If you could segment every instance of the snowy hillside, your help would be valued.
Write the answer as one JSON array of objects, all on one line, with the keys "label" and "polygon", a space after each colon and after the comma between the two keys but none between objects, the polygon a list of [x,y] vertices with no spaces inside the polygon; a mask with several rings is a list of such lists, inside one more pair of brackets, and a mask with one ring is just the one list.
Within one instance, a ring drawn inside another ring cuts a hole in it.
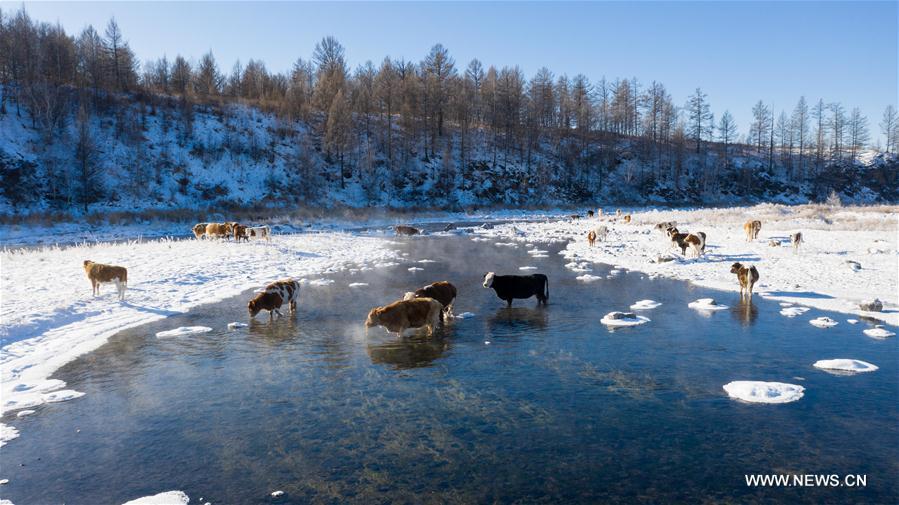
[{"label": "snowy hillside", "polygon": [[442,152],[431,153],[415,139],[409,139],[402,155],[390,163],[372,142],[362,141],[341,171],[339,160],[322,152],[321,139],[312,124],[285,120],[252,107],[240,105],[186,105],[175,98],[157,97],[151,100],[119,101],[105,112],[81,115],[72,109],[57,134],[47,135],[25,110],[0,112],[0,215],[44,213],[74,214],[189,209],[289,209],[299,207],[353,207],[424,208],[458,210],[482,206],[524,208],[600,203],[665,204],[724,204],[766,201],[797,203],[822,200],[834,189],[846,202],[867,203],[897,201],[896,158],[868,152],[855,164],[828,167],[810,182],[796,183],[780,165],[769,170],[768,161],[747,148],[732,154],[730,169],[719,168],[718,152],[712,148],[700,156],[686,149],[676,164],[646,155],[653,150],[628,137],[591,143],[574,164],[558,151],[575,149],[572,145],[543,142],[525,152],[490,150],[489,131],[469,131],[464,166],[460,165],[461,137],[451,133]]}]

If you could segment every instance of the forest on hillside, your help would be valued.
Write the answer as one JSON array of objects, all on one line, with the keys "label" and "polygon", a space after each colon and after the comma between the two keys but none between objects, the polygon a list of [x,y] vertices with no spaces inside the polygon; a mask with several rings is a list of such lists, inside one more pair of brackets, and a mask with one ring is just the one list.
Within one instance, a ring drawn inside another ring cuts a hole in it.
[{"label": "forest on hillside", "polygon": [[237,61],[228,71],[220,68],[211,51],[195,62],[181,56],[139,62],[114,19],[101,32],[89,26],[77,35],[67,34],[61,26],[34,20],[23,10],[0,12],[0,169],[3,212],[237,205],[334,205],[460,208],[481,205],[561,205],[600,200],[641,203],[721,203],[768,200],[799,202],[822,199],[833,191],[856,201],[896,201],[899,115],[890,103],[875,126],[856,107],[800,96],[791,110],[775,110],[762,99],[746,98],[753,115],[751,125],[737,125],[729,111],[715,111],[702,89],[677,102],[660,82],[641,83],[635,78],[589,80],[585,75],[556,75],[546,67],[527,77],[518,66],[493,67],[476,60],[459,64],[439,42],[419,62],[390,59],[349,68],[343,45],[327,36],[315,46],[310,60],[299,58],[287,73],[270,72],[262,60]]}]

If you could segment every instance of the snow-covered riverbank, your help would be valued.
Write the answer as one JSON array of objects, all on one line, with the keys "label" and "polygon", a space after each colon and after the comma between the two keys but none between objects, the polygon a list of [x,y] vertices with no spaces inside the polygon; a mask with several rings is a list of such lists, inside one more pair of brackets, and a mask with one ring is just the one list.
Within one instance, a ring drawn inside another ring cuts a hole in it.
[{"label": "snow-covered riverbank", "polygon": [[[899,326],[898,286],[899,282],[899,251],[897,247],[898,206],[832,208],[814,205],[792,207],[766,204],[748,208],[710,209],[686,211],[640,211],[632,213],[632,223],[626,224],[620,219],[613,223],[608,215],[602,218],[508,224],[478,232],[483,236],[502,242],[514,241],[532,243],[555,241],[571,241],[563,253],[572,261],[604,263],[653,275],[687,280],[701,286],[730,291],[739,291],[737,279],[729,270],[733,262],[756,265],[760,273],[760,280],[755,289],[756,294],[779,301],[821,309],[872,317]],[[671,248],[667,237],[653,228],[658,222],[675,221],[681,231],[708,233],[707,253],[699,259],[685,258]],[[758,238],[750,243],[746,242],[742,224],[749,219],[760,219],[763,224]],[[589,229],[604,225],[610,230],[607,240],[589,248],[586,238]],[[857,304],[879,298],[884,304],[884,312],[862,312]],[[789,235],[797,231],[803,232],[804,242],[795,255],[789,243]],[[771,240],[781,245],[770,246]],[[602,289],[601,281],[596,287]]]},{"label": "snow-covered riverbank", "polygon": [[[0,257],[2,280],[0,375],[3,414],[37,405],[77,397],[77,392],[66,390],[62,381],[48,379],[53,372],[74,359],[97,348],[118,331],[188,310],[199,305],[215,302],[286,276],[312,279],[322,274],[356,268],[372,268],[396,258],[382,239],[338,233],[280,235],[271,242],[236,243],[211,240],[159,240],[4,252]],[[92,298],[89,283],[82,269],[84,259],[128,267],[129,284],[125,302],[116,301],[115,287],[104,285],[100,297]],[[15,431],[4,427],[3,440],[16,437]],[[314,284],[303,289],[315,289]]]}]

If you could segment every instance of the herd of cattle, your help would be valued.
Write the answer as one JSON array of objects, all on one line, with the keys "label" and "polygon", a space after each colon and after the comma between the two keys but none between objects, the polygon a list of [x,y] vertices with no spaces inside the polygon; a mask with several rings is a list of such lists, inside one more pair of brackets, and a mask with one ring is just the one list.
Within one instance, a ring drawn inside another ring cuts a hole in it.
[{"label": "herd of cattle", "polygon": [[[439,281],[406,293],[403,298],[384,306],[373,308],[367,316],[365,327],[381,326],[400,335],[407,329],[423,327],[430,336],[441,321],[453,319],[453,306],[457,293],[456,287],[448,281]],[[514,299],[537,298],[539,304],[547,305],[549,294],[548,276],[538,273],[527,275],[497,275],[493,271],[484,275],[483,287],[493,289],[496,295],[510,307]],[[263,310],[269,312],[270,320],[286,304],[290,312],[294,314],[300,289],[299,281],[288,278],[271,283],[248,302],[249,316],[254,317]],[[206,237],[249,241],[250,236],[256,239],[270,240],[271,232],[268,226],[246,226],[236,222],[198,223],[191,229],[198,240]],[[123,300],[127,283],[127,269],[121,266],[105,265],[86,260],[83,266],[96,297],[102,283],[112,283],[116,286],[119,300]],[[681,233],[673,220],[655,224],[654,229],[667,235],[672,247],[680,249],[685,257],[689,248],[693,257],[699,257],[705,253],[707,237],[705,232]],[[755,266],[734,263],[729,271],[738,278],[741,296],[752,296],[753,285],[759,280],[759,273]],[[587,237],[589,246],[594,247],[597,240],[605,241],[610,233],[607,226],[601,225],[588,230]],[[759,220],[745,222],[743,228],[748,242],[757,239],[762,224]],[[417,228],[402,225],[393,228],[398,235],[415,235],[421,232]],[[621,221],[626,224],[632,222],[631,215],[623,215],[619,209],[607,222]],[[803,241],[802,232],[789,235],[795,253]],[[589,218],[597,216],[602,219],[601,208],[597,213],[591,210],[586,213]],[[572,214],[570,219],[579,219],[580,215]]]}]

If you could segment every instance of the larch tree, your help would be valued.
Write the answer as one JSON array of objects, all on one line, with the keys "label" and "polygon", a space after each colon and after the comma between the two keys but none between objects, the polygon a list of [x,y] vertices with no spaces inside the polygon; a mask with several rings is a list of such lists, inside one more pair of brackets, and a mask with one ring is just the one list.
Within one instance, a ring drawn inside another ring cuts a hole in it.
[{"label": "larch tree", "polygon": [[770,132],[771,114],[770,109],[765,105],[763,101],[759,100],[753,108],[752,113],[753,121],[750,127],[749,137],[756,147],[757,153],[761,154],[763,145],[765,145]]},{"label": "larch tree", "polygon": [[859,108],[855,106],[851,112],[848,121],[848,128],[850,152],[850,159],[855,162],[858,158],[858,155],[866,146],[870,139],[870,135],[868,127],[868,120],[861,112]]},{"label": "larch tree", "polygon": [[688,121],[688,137],[696,142],[696,152],[700,154],[703,139],[707,138],[714,127],[707,96],[701,89],[697,87],[693,95],[690,96],[686,105],[686,110]]},{"label": "larch tree", "polygon": [[801,177],[804,172],[804,155],[807,138],[809,134],[809,108],[804,96],[801,96],[792,114],[793,138],[798,145],[799,152],[798,163],[798,175]]},{"label": "larch tree", "polygon": [[719,141],[722,145],[724,165],[726,169],[730,167],[729,150],[730,145],[736,142],[738,135],[738,130],[737,125],[731,113],[726,110],[722,115],[718,123],[717,132]]},{"label": "larch tree", "polygon": [[882,119],[880,123],[881,131],[885,138],[885,148],[887,153],[892,153],[897,152],[897,144],[899,144],[899,118],[899,114],[893,105],[888,105],[884,111]]}]

